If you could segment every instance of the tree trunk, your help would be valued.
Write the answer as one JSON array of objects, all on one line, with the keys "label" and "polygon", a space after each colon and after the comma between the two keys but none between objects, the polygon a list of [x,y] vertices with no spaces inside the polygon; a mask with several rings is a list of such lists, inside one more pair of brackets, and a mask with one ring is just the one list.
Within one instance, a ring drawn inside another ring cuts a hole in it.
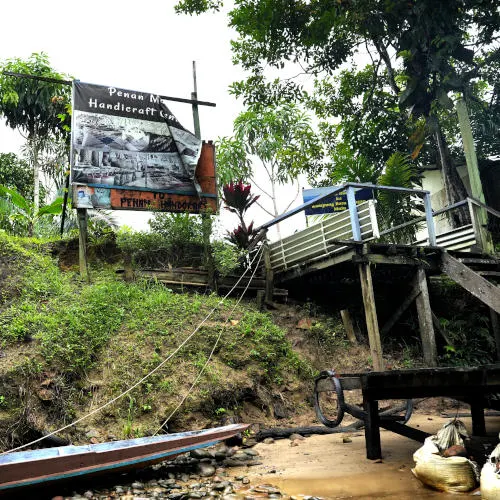
[{"label": "tree trunk", "polygon": [[[441,165],[441,169],[446,197],[448,206],[466,199],[468,195],[464,185],[457,171],[450,154],[446,140],[438,123],[435,137],[439,154],[439,158]],[[465,211],[462,207],[451,213],[450,220],[451,227],[459,227],[470,223],[470,219]]]},{"label": "tree trunk", "polygon": [[40,205],[40,191],[39,174],[38,157],[39,153],[38,148],[37,138],[36,136],[31,140],[31,144],[33,159],[33,178],[34,182],[33,193],[34,215],[37,213]]}]

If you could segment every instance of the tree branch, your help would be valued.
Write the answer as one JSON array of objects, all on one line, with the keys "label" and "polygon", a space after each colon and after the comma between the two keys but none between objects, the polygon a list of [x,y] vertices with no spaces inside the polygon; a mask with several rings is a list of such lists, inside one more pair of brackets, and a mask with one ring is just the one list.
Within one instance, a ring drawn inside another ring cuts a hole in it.
[{"label": "tree branch", "polygon": [[398,86],[395,80],[395,74],[390,59],[390,57],[385,46],[380,41],[373,37],[372,41],[381,58],[384,62],[386,66],[390,85],[393,90],[396,94],[399,94],[401,90]]}]

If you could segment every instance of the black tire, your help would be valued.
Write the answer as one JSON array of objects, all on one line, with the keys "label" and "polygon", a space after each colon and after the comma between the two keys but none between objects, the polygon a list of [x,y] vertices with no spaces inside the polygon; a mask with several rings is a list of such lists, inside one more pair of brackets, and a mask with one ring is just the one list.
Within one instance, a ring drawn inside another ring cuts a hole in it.
[{"label": "black tire", "polygon": [[[339,380],[335,375],[334,370],[328,370],[320,373],[320,374],[315,380],[314,401],[315,411],[318,418],[321,423],[328,427],[333,428],[337,427],[343,421],[345,404],[342,386]],[[330,381],[332,385],[331,393],[334,393],[336,398],[336,415],[334,419],[327,418],[324,414],[321,408],[320,395],[328,393],[323,391],[318,391],[318,386],[319,382],[326,379]]]}]

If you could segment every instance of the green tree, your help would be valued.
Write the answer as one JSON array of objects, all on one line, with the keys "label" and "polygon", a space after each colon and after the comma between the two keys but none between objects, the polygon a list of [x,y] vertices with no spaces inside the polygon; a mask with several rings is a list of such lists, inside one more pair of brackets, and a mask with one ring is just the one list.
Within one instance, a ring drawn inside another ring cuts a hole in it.
[{"label": "green tree", "polygon": [[[378,68],[384,68],[389,90],[398,98],[400,107],[413,115],[416,119],[423,118],[425,122],[424,138],[433,136],[438,150],[449,202],[457,201],[465,196],[465,190],[453,166],[440,121],[440,111],[454,107],[449,93],[459,92],[470,100],[472,83],[478,78],[484,78],[487,71],[500,57],[498,45],[500,13],[496,0],[451,0],[444,2],[429,0],[408,1],[364,0],[347,1],[339,0],[238,0],[229,14],[229,25],[236,30],[238,37],[232,44],[235,61],[251,73],[247,80],[232,85],[232,91],[247,102],[267,102],[286,97],[293,98],[301,95],[301,86],[291,79],[277,79],[269,81],[266,77],[269,68],[280,71],[289,63],[300,65],[304,72],[317,76],[330,75],[347,63],[353,64],[354,56],[362,50],[372,56],[374,77],[378,78]],[[177,5],[178,12],[198,13],[211,9],[219,9],[222,2],[199,0],[184,0]]]},{"label": "green tree", "polygon": [[32,201],[24,197],[15,189],[0,185],[0,218],[3,227],[10,232],[17,235],[26,235],[32,238],[37,222],[43,219],[47,219],[51,220],[54,216],[62,214],[63,198],[58,198],[51,203],[37,208]]},{"label": "green tree", "polygon": [[[267,208],[259,202],[256,203],[271,216],[275,217],[287,210],[299,194],[297,176],[302,173],[314,173],[322,155],[321,144],[311,126],[309,116],[292,103],[281,103],[274,106],[251,106],[237,117],[234,123],[234,137],[219,139],[217,147],[217,160],[219,181],[222,186],[234,180],[249,181],[263,193],[272,203],[272,209]],[[294,182],[297,186],[296,194],[284,209],[279,208],[276,192],[277,186]]]},{"label": "green tree", "polygon": [[25,74],[50,79],[64,79],[65,75],[56,72],[50,65],[48,57],[45,53],[34,53],[27,59],[14,58],[4,61],[0,66],[0,114],[6,121],[7,125],[19,131],[26,140],[26,145],[30,152],[29,157],[33,170],[33,196],[35,211],[40,204],[39,187],[39,179],[40,159],[41,155],[51,141],[58,138],[68,138],[69,126],[70,87],[48,81],[10,76],[4,72]]},{"label": "green tree", "polygon": [[33,178],[32,171],[27,162],[13,153],[0,153],[0,184],[8,187],[17,189],[19,193],[28,198],[32,197],[33,191]]}]

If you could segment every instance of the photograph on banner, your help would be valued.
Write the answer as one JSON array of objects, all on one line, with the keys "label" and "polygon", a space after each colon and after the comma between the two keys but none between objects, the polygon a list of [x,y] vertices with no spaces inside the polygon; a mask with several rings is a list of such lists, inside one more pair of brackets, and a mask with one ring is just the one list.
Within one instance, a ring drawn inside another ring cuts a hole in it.
[{"label": "photograph on banner", "polygon": [[72,182],[97,187],[166,192],[195,195],[195,171],[201,150],[201,140],[183,127],[161,101],[158,95],[78,82],[73,87],[72,141]]}]

